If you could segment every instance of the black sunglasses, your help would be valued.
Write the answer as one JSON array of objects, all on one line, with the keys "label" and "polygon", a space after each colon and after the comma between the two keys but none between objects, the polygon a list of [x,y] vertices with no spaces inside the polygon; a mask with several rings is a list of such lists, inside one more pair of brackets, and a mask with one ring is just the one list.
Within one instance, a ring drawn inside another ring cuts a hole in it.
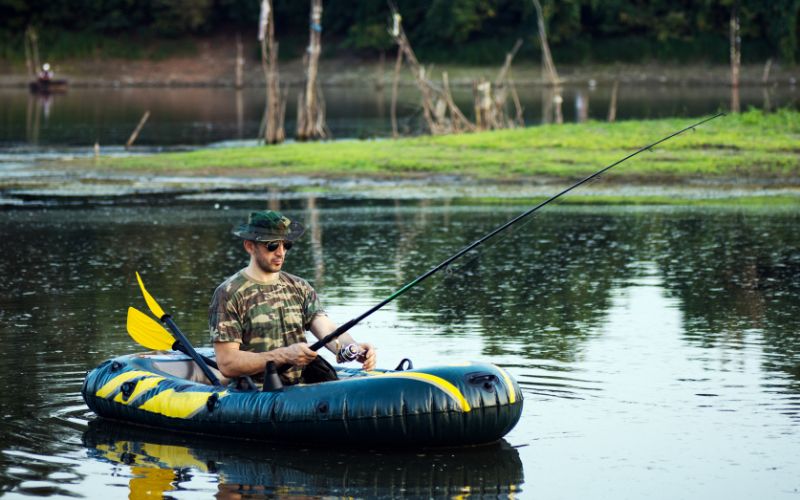
[{"label": "black sunglasses", "polygon": [[288,240],[273,240],[275,241],[263,242],[259,242],[264,244],[266,248],[269,252],[275,252],[282,243],[284,250],[289,251],[293,246],[293,242]]}]

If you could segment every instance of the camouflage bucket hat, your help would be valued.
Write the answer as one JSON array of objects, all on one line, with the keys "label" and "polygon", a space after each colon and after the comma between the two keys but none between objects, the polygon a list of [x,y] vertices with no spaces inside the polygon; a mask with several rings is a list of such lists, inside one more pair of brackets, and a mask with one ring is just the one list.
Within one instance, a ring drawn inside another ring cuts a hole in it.
[{"label": "camouflage bucket hat", "polygon": [[251,212],[247,222],[238,226],[232,231],[234,235],[246,240],[264,241],[285,240],[293,241],[299,238],[304,233],[305,229],[299,222],[292,221],[278,212],[269,210]]}]

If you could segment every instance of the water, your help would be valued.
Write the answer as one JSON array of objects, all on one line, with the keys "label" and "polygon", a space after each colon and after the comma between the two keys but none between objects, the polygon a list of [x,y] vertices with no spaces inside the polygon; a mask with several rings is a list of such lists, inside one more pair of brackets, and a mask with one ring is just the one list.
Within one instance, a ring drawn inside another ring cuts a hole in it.
[{"label": "water", "polygon": [[[65,145],[89,150],[97,143],[107,152],[106,148],[124,145],[146,110],[152,113],[134,144],[138,146],[176,147],[207,144],[216,142],[253,140],[257,137],[265,103],[263,88],[250,88],[239,92],[224,88],[70,88],[66,94],[44,98],[30,95],[26,89],[0,88],[0,147],[25,151]],[[653,86],[621,84],[617,96],[617,120],[671,117],[696,117],[730,109],[730,88],[726,86]],[[366,84],[361,87],[326,87],[324,91],[328,125],[334,138],[363,138],[391,136],[391,87],[378,90]],[[607,118],[612,91],[610,87],[567,86],[564,90],[563,116],[565,121],[572,122],[590,119],[603,120]],[[800,89],[794,86],[744,87],[739,91],[742,109],[754,108],[800,107]],[[552,95],[543,87],[518,85],[518,89],[526,124],[532,125],[553,120]],[[402,87],[399,92],[397,110],[399,132],[404,135],[420,133],[424,128],[420,107],[419,91],[412,87]],[[473,94],[471,88],[453,88],[454,100],[467,116],[473,116]],[[293,137],[295,128],[296,87],[289,90],[286,118],[287,136]]]},{"label": "water", "polygon": [[273,193],[228,200],[168,198],[155,205],[135,198],[80,208],[15,208],[0,215],[0,284],[1,377],[0,490],[10,498],[27,496],[134,497],[159,491],[175,499],[234,494],[383,497],[513,496],[523,498],[617,497],[622,498],[796,498],[800,490],[800,301],[800,216],[792,209],[584,208],[550,206],[524,226],[408,292],[352,330],[354,337],[377,344],[381,367],[393,367],[405,356],[421,366],[461,360],[489,361],[505,367],[521,384],[526,399],[522,420],[501,443],[486,448],[408,452],[294,449],[196,436],[183,436],[101,422],[88,411],[79,394],[85,372],[111,356],[141,351],[124,330],[126,307],[146,308],[133,276],[138,269],[152,293],[197,346],[206,344],[206,308],[215,285],[246,263],[241,245],[228,231],[251,209],[271,206],[305,222],[310,229],[288,257],[287,269],[314,282],[331,316],[340,323],[357,315],[458,249],[527,207],[452,205],[449,200],[304,198]]}]

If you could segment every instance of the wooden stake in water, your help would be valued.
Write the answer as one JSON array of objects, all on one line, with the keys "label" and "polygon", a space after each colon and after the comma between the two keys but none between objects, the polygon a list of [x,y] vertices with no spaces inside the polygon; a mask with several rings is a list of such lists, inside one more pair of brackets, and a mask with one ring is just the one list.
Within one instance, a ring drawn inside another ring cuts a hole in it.
[{"label": "wooden stake in water", "polygon": [[138,137],[138,135],[149,117],[150,113],[148,109],[142,117],[139,122],[137,126],[126,143],[125,148],[126,150],[130,148]]}]

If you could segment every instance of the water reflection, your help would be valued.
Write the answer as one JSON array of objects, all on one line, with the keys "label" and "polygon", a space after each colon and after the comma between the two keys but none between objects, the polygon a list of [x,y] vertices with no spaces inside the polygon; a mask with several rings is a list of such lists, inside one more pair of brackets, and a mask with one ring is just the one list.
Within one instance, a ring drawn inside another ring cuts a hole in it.
[{"label": "water reflection", "polygon": [[191,485],[196,474],[212,475],[217,485],[217,498],[238,498],[242,495],[315,495],[366,498],[400,496],[418,498],[465,496],[507,496],[521,490],[523,471],[518,452],[504,441],[496,444],[478,448],[411,452],[379,451],[359,453],[341,450],[275,448],[256,443],[205,437],[200,439],[133,427],[99,419],[91,422],[83,436],[83,442],[91,458],[121,466],[117,473],[129,478],[130,495],[135,498],[145,495],[160,495],[179,489],[197,489]]},{"label": "water reflection", "polygon": [[[750,470],[773,470],[785,488],[800,434],[800,302],[800,215],[793,209],[572,208],[556,206],[399,298],[352,330],[355,338],[368,338],[380,348],[381,366],[392,366],[410,356],[418,367],[477,358],[502,365],[519,380],[530,403],[507,442],[528,447],[457,456],[430,455],[420,458],[431,470],[416,469],[408,455],[375,457],[342,452],[317,455],[287,453],[288,461],[279,461],[254,445],[244,452],[187,440],[182,443],[99,431],[92,422],[85,447],[81,440],[92,417],[78,395],[85,372],[109,357],[142,350],[125,333],[124,320],[128,306],[144,307],[133,273],[139,271],[158,300],[196,345],[207,345],[206,318],[209,297],[217,284],[246,263],[246,255],[229,230],[253,209],[271,206],[307,223],[309,230],[286,262],[290,271],[314,282],[331,316],[340,323],[361,313],[460,248],[528,207],[463,206],[447,200],[348,200],[263,192],[241,201],[227,200],[228,209],[214,209],[214,201],[153,198],[82,208],[8,209],[0,216],[0,284],[0,377],[5,385],[0,394],[0,488],[22,494],[94,494],[98,481],[133,489],[135,477],[151,487],[211,490],[229,462],[246,471],[229,470],[224,482],[276,489],[282,483],[304,494],[371,496],[405,488],[422,496],[456,495],[459,487],[487,488],[469,481],[480,474],[510,488],[526,478],[562,474],[577,467],[612,475],[624,472],[671,484],[677,471],[693,468],[737,480],[743,463]],[[170,465],[158,447],[181,447],[185,464]],[[728,468],[730,449],[765,450],[760,456],[742,451]],[[109,460],[121,475],[95,468],[99,460]],[[122,452],[136,454],[136,462],[126,465]],[[336,490],[345,472],[348,490]],[[577,459],[568,451],[578,449],[587,456]],[[102,453],[86,459],[86,447]],[[634,490],[646,494],[646,480]],[[212,459],[217,469],[200,467]],[[723,480],[700,483],[719,487]]]},{"label": "water reflection", "polygon": [[658,260],[672,292],[684,305],[686,339],[712,349],[721,345],[735,349],[742,349],[753,343],[765,350],[764,367],[767,371],[782,370],[793,378],[795,389],[800,388],[800,371],[796,362],[800,354],[800,344],[792,340],[800,328],[800,315],[787,316],[787,311],[795,309],[800,285],[800,239],[794,229],[747,214],[738,214],[725,220],[717,216],[690,218],[679,225],[667,220],[665,229],[672,235],[672,245],[666,240]]},{"label": "water reflection", "polygon": [[[28,145],[90,146],[97,142],[103,147],[124,144],[147,109],[152,115],[136,141],[139,146],[201,145],[223,141],[256,139],[264,106],[263,89],[189,88],[174,89],[132,88],[73,88],[65,95],[50,96],[46,101],[31,95],[24,89],[0,89],[0,147]],[[589,119],[606,120],[612,115],[615,120],[706,115],[730,108],[730,87],[642,86],[624,83],[607,85],[574,85],[556,89],[538,86],[517,86],[525,124],[579,122]],[[327,124],[335,138],[392,137],[391,93],[366,84],[363,88],[325,87]],[[767,109],[798,106],[798,89],[794,87],[744,87],[738,90],[741,109],[752,107]],[[424,129],[420,111],[420,96],[415,88],[406,86],[399,89],[396,115],[400,135],[420,133]],[[474,112],[472,88],[453,88],[453,98],[461,110],[470,118]],[[291,105],[286,118],[286,130],[295,131],[294,111]],[[298,89],[289,89],[288,101],[293,103]]]}]

